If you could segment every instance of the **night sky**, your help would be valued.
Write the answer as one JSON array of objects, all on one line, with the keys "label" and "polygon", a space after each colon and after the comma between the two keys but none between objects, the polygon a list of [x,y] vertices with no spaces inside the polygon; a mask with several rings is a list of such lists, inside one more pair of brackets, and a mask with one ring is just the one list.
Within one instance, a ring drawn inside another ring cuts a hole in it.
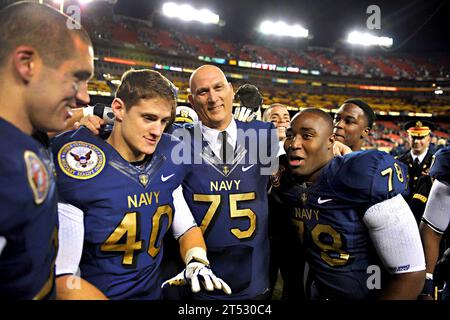
[{"label": "night sky", "polygon": [[[364,1],[348,0],[344,1],[338,0],[270,0],[191,0],[189,1],[173,1],[177,3],[188,2],[199,7],[206,7],[216,12],[227,23],[222,27],[216,27],[221,36],[229,40],[244,41],[257,36],[255,29],[263,19],[270,18],[274,20],[282,19],[289,23],[300,23],[310,30],[313,38],[308,41],[309,45],[315,46],[336,47],[349,31],[355,29],[370,31],[366,29],[366,21],[369,16],[366,12],[368,5],[377,4],[381,10],[381,30],[377,31],[380,35],[386,35],[394,38],[394,45],[393,52],[450,52],[450,0],[430,0],[392,1],[380,0]],[[122,14],[142,18],[161,19],[157,12],[165,1],[159,0],[118,0],[115,11]]]}]

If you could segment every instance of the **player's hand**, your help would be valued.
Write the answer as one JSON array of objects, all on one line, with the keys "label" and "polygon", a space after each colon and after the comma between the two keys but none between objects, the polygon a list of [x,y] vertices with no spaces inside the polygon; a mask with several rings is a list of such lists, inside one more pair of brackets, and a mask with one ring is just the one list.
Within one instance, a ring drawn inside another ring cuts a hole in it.
[{"label": "player's hand", "polygon": [[163,287],[168,284],[178,286],[183,285],[190,284],[192,292],[196,293],[200,291],[200,280],[204,287],[208,291],[213,291],[214,289],[223,290],[227,295],[231,294],[231,290],[229,286],[221,279],[215,276],[211,269],[206,265],[201,262],[193,261],[188,264],[184,270],[174,277],[164,282],[161,287]]},{"label": "player's hand", "polygon": [[105,125],[106,124],[105,120],[102,119],[95,115],[89,115],[84,117],[79,121],[74,123],[74,128],[75,130],[79,128],[79,127],[83,125],[84,126],[88,129],[95,135],[99,135],[101,127]]},{"label": "player's hand", "polygon": [[260,109],[263,102],[263,98],[256,86],[249,84],[243,84],[236,92],[235,97],[239,102],[239,106],[235,108],[234,113],[234,118],[239,121],[248,122],[252,121],[261,117],[261,113]]},{"label": "player's hand", "polygon": [[351,153],[352,151],[348,146],[338,141],[335,141],[333,145],[333,154],[336,156],[342,156],[346,154]]}]

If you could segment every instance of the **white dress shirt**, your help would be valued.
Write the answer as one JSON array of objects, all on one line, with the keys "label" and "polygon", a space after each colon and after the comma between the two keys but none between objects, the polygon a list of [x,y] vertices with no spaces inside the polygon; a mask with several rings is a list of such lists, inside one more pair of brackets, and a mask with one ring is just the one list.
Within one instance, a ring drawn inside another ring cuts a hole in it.
[{"label": "white dress shirt", "polygon": [[236,123],[233,118],[228,126],[225,130],[219,130],[207,127],[200,122],[200,127],[204,138],[208,143],[210,147],[214,154],[221,158],[221,152],[220,154],[221,149],[222,141],[220,134],[223,131],[227,131],[227,141],[235,150],[237,141],[237,127]]},{"label": "white dress shirt", "polygon": [[418,155],[418,156],[413,154],[412,150],[410,151],[411,157],[412,155],[413,163],[417,157],[419,160],[419,165],[423,161],[428,151],[428,147],[422,154]]}]

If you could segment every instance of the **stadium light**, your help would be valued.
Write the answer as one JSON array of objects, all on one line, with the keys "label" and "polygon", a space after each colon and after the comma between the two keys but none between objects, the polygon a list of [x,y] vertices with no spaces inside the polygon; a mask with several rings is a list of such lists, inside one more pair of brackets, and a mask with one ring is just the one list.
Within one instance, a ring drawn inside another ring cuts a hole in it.
[{"label": "stadium light", "polygon": [[58,4],[59,4],[59,5],[60,9],[59,7],[60,12],[64,12],[64,0],[53,0],[53,3]]},{"label": "stadium light", "polygon": [[171,18],[176,18],[180,19],[184,21],[197,21],[202,23],[219,24],[220,20],[218,15],[214,13],[207,9],[194,9],[191,5],[185,4],[180,5],[172,2],[168,2],[163,5],[162,10],[163,14]]},{"label": "stadium light", "polygon": [[391,47],[393,44],[393,39],[388,37],[381,37],[375,36],[371,34],[357,31],[353,31],[348,35],[347,40],[348,43],[366,46],[371,46],[375,45],[387,47]]},{"label": "stadium light", "polygon": [[[92,0],[77,0],[79,3],[84,4],[94,1]],[[60,4],[66,2],[65,0],[54,0],[52,1],[56,4]]]},{"label": "stadium light", "polygon": [[288,36],[298,38],[307,38],[309,34],[309,30],[305,28],[298,24],[293,25],[289,25],[282,21],[274,22],[268,20],[262,22],[259,28],[259,31],[264,34],[269,35]]},{"label": "stadium light", "polygon": [[[60,8],[60,12],[64,12],[64,7],[67,0],[53,0],[53,3],[58,4],[59,4]],[[82,5],[88,4],[89,3],[93,1],[94,0],[78,0],[78,2]],[[42,3],[41,1],[40,3]]]}]

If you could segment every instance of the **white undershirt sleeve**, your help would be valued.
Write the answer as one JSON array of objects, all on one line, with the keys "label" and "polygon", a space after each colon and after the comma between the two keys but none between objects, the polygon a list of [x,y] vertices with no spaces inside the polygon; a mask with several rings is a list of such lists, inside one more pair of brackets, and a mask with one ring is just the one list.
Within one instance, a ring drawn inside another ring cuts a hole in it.
[{"label": "white undershirt sleeve", "polygon": [[373,244],[383,264],[391,274],[395,274],[425,270],[425,259],[419,232],[414,216],[405,200],[401,195],[397,196],[374,205],[367,210],[363,218],[363,222],[366,226]]},{"label": "white undershirt sleeve", "polygon": [[443,234],[448,227],[450,223],[450,186],[438,180],[435,180],[432,186],[429,197],[422,220],[425,223],[433,230],[437,233]]},{"label": "white undershirt sleeve", "polygon": [[193,227],[197,226],[197,225],[189,207],[184,198],[182,186],[181,185],[173,191],[173,202],[175,210],[172,227],[173,236],[177,239],[183,235],[187,231]]},{"label": "white undershirt sleeve", "polygon": [[82,254],[84,238],[84,214],[82,210],[72,205],[64,203],[58,203],[59,231],[59,246],[56,261],[56,275],[71,274],[76,274],[78,270]]}]

